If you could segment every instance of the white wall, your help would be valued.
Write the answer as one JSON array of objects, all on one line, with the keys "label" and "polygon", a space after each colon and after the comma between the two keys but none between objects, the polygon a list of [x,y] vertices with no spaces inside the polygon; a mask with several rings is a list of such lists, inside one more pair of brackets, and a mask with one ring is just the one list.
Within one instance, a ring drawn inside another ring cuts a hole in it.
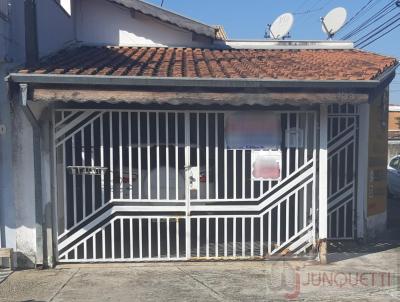
[{"label": "white wall", "polygon": [[[14,199],[12,187],[13,182],[12,171],[13,171],[12,162],[12,138],[11,115],[11,110],[7,96],[5,82],[0,81],[0,125],[5,126],[5,132],[0,135],[0,247],[5,247],[16,248],[15,231],[15,214]],[[0,79],[3,79],[6,75],[7,64],[0,63]]]},{"label": "white wall", "polygon": [[22,64],[25,60],[25,41],[24,18],[24,1],[12,1],[10,9],[9,33],[8,42],[9,40],[8,49],[8,56],[12,63],[7,68],[13,68],[13,66]]},{"label": "white wall", "polygon": [[[18,265],[22,267],[30,267],[36,263],[36,230],[33,149],[32,128],[18,104],[16,99],[9,100],[4,79],[8,72],[25,63],[25,36],[24,13],[24,1],[12,1],[10,20],[7,24],[0,24],[1,28],[0,32],[3,36],[7,34],[8,44],[6,48],[7,56],[11,61],[7,63],[0,63],[0,124],[6,125],[6,133],[0,136],[0,245],[6,247],[13,248],[17,254]],[[37,6],[39,50],[41,56],[58,50],[74,38],[74,28],[73,19],[64,12],[61,7],[52,0],[41,0],[36,2]],[[46,206],[50,198],[46,191],[44,202]],[[1,40],[1,45],[5,46],[4,40]],[[44,180],[49,184],[48,177]]]},{"label": "white wall", "polygon": [[80,41],[93,44],[108,45],[120,45],[124,46],[135,45],[153,45],[176,46],[197,46],[201,44],[192,41],[192,33],[172,25],[169,25],[158,20],[138,13],[133,17],[128,9],[104,0],[81,0],[77,9],[77,39]]},{"label": "white wall", "polygon": [[0,42],[8,62],[0,62],[0,124],[5,127],[5,133],[0,135],[0,242],[1,247],[17,248],[17,236],[18,226],[16,217],[14,187],[14,181],[13,150],[13,126],[12,121],[13,117],[12,112],[11,103],[8,97],[6,84],[3,80],[10,70],[24,61],[24,33],[22,19],[23,21],[23,1],[11,1],[9,21],[0,23],[2,36]]},{"label": "white wall", "polygon": [[20,259],[20,264],[24,266],[30,266],[35,263],[36,243],[35,199],[34,177],[33,160],[33,135],[31,126],[29,122],[22,111],[20,106],[15,106],[13,112],[13,130],[13,156],[12,160],[14,176],[13,188],[14,190],[14,203],[16,214],[16,251],[25,254]]},{"label": "white wall", "polygon": [[73,1],[70,0],[59,0],[59,2],[63,9],[70,15],[72,14],[72,6],[71,2]]},{"label": "white wall", "polygon": [[7,38],[9,34],[8,31],[8,29],[6,21],[1,18],[0,19],[0,64],[3,63],[6,55],[6,53],[8,42],[8,38]]},{"label": "white wall", "polygon": [[64,47],[67,43],[75,40],[74,27],[74,21],[73,16],[71,16],[59,5],[53,0],[42,0],[36,1],[37,5],[37,23],[38,35],[39,55],[43,56],[56,51]]}]

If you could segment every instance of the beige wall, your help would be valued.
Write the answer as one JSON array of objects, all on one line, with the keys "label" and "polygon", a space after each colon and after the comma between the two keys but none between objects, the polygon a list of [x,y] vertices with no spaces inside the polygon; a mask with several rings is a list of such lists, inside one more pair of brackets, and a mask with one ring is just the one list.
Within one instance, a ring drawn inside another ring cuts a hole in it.
[{"label": "beige wall", "polygon": [[391,131],[396,131],[396,130],[400,131],[400,111],[390,111],[389,113],[388,126],[388,130]]},{"label": "beige wall", "polygon": [[[387,126],[388,90],[385,90],[373,97],[370,106],[369,147],[368,148],[369,152],[368,165],[368,183],[367,206],[367,217],[386,212],[387,192],[387,154],[388,150],[387,139],[388,135]],[[360,146],[362,151],[362,142],[360,142]]]}]

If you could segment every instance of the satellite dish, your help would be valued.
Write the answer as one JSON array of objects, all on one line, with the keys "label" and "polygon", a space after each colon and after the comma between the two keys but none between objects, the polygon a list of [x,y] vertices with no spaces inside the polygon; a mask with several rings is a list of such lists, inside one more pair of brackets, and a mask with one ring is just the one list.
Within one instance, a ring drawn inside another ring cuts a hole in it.
[{"label": "satellite dish", "polygon": [[284,39],[289,37],[288,33],[292,27],[294,22],[294,16],[290,13],[285,13],[281,15],[271,24],[273,25],[268,25],[268,30],[267,28],[266,36],[267,38],[276,39]]},{"label": "satellite dish", "polygon": [[330,39],[342,28],[345,23],[347,16],[347,12],[345,8],[341,7],[337,7],[337,8],[332,9],[326,16],[321,18],[322,28],[323,32],[327,34],[329,39]]}]

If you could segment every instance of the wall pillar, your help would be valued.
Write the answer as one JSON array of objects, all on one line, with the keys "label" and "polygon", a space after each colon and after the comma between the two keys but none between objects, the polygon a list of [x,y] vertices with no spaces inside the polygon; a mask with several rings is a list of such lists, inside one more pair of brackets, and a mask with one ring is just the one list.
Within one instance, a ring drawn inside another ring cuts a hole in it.
[{"label": "wall pillar", "polygon": [[[366,198],[364,203],[366,208],[365,231],[364,238],[371,240],[375,240],[385,234],[387,219],[387,163],[388,141],[388,132],[387,128],[388,120],[388,102],[389,100],[388,87],[376,91],[370,96],[369,109],[369,123],[368,138],[367,145],[364,141],[359,143],[363,146],[368,146],[368,167],[366,183],[367,191]],[[363,147],[360,152],[365,152]]]},{"label": "wall pillar", "polygon": [[319,170],[318,177],[319,181],[318,196],[318,212],[319,216],[318,223],[319,255],[321,263],[327,263],[327,247],[328,215],[327,211],[328,207],[328,112],[327,105],[321,103],[320,107],[319,134]]},{"label": "wall pillar", "polygon": [[13,148],[12,121],[11,105],[8,98],[6,83],[2,80],[7,74],[6,69],[11,66],[0,63],[0,125],[2,126],[2,130],[0,134],[0,247],[4,247],[16,249],[16,211],[14,202],[13,183],[13,173],[14,173],[12,156],[13,152]]},{"label": "wall pillar", "polygon": [[365,223],[366,213],[365,213],[367,197],[368,171],[368,160],[369,154],[368,150],[369,140],[369,126],[370,104],[360,104],[359,107],[359,134],[358,145],[359,143],[357,158],[358,162],[357,177],[357,189],[356,212],[356,217],[355,215],[357,233],[355,234],[357,239],[363,239],[365,235]]}]

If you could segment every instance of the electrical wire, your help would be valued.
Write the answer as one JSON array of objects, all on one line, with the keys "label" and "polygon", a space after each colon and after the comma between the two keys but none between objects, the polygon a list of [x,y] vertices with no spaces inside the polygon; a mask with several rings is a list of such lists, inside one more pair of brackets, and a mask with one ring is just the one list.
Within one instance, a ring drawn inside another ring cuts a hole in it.
[{"label": "electrical wire", "polygon": [[367,37],[372,36],[386,25],[389,23],[390,23],[389,25],[393,24],[392,18],[400,15],[398,12],[397,14],[396,14],[381,24],[373,29],[363,36],[354,41],[357,43],[361,41]]},{"label": "electrical wire", "polygon": [[319,7],[318,8],[314,8],[320,1],[321,0],[316,0],[310,5],[308,10],[301,11],[297,11],[292,14],[297,15],[301,16],[300,17],[297,22],[298,22],[298,26],[299,26],[303,25],[306,21],[313,20],[312,18],[304,19],[309,15],[314,14],[317,12],[321,11],[329,4],[335,0],[325,0],[325,3],[321,3]]},{"label": "electrical wire", "polygon": [[[381,9],[362,23],[357,26],[349,32],[347,34],[343,35],[341,39],[345,40],[349,39],[354,36],[361,32],[375,23],[379,20],[386,16],[387,14],[392,12],[392,11],[396,10],[396,7],[391,7],[394,3],[392,2],[387,4]],[[392,8],[391,12],[389,10]]]},{"label": "electrical wire", "polygon": [[304,7],[307,2],[312,1],[310,0],[304,0],[295,10],[295,12],[297,12],[303,7]]},{"label": "electrical wire", "polygon": [[[391,32],[395,29],[399,27],[400,27],[400,22],[393,27],[386,31],[385,32],[374,39],[373,38],[380,33],[385,30],[396,22],[399,21],[400,21],[400,17],[394,21],[389,24],[379,31],[373,35],[364,40],[356,45],[356,47],[364,48]],[[371,40],[372,39],[374,40]],[[365,44],[366,43],[368,44]]]},{"label": "electrical wire", "polygon": [[340,30],[342,30],[348,26],[353,23],[359,18],[364,15],[365,15],[366,9],[369,8],[369,9],[373,7],[374,6],[368,7],[371,3],[372,4],[374,3],[372,2],[377,0],[370,0],[368,2],[347,21]]},{"label": "electrical wire", "polygon": [[317,8],[313,9],[313,6],[317,4],[318,4],[319,1],[318,0],[307,10],[305,10],[301,11],[297,10],[292,14],[295,15],[306,15],[320,11],[324,9],[329,3],[333,1],[334,0],[325,0],[326,2],[326,3]]},{"label": "electrical wire", "polygon": [[397,7],[390,7],[394,4],[393,2],[386,5],[380,10],[366,20],[362,23],[353,29],[348,33],[344,35],[343,34],[342,40],[347,40],[363,31],[380,20],[385,17],[389,14],[397,9]]},{"label": "electrical wire", "polygon": [[[385,22],[377,27],[373,30],[359,39],[355,41],[357,43],[356,44],[360,45],[373,38],[377,35],[381,33],[383,31],[387,29],[394,24],[399,21],[400,21],[400,13],[399,13],[395,15],[396,19],[393,20],[393,18],[390,19]],[[398,24],[392,29],[397,28]]]}]

